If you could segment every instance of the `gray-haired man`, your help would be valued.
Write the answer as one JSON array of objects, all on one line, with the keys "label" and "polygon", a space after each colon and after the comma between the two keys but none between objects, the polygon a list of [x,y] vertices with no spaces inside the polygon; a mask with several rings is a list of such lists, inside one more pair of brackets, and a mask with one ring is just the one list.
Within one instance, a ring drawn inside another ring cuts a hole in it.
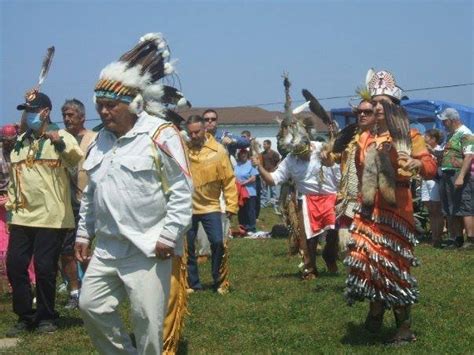
[{"label": "gray-haired man", "polygon": [[441,186],[441,199],[443,208],[443,212],[447,217],[449,234],[454,241],[453,245],[456,247],[462,247],[464,242],[463,231],[463,225],[466,230],[467,236],[467,240],[465,248],[474,248],[473,200],[472,196],[473,190],[473,180],[470,173],[472,160],[474,156],[474,137],[470,129],[463,125],[458,111],[452,108],[446,108],[438,117],[442,122],[448,133],[448,141],[444,148],[441,166],[442,173]]}]

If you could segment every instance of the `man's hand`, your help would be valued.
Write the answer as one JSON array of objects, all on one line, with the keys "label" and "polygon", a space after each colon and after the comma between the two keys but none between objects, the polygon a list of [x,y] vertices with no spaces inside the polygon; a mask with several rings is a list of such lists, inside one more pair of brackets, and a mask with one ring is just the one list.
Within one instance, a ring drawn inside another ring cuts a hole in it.
[{"label": "man's hand", "polygon": [[233,143],[233,139],[227,136],[226,136],[222,138],[221,143],[225,146],[229,145],[229,144]]},{"label": "man's hand", "polygon": [[164,260],[171,258],[173,255],[174,257],[174,248],[168,246],[160,242],[157,242],[155,248],[155,252],[157,257]]},{"label": "man's hand", "polygon": [[76,242],[74,248],[75,253],[75,257],[78,261],[82,263],[90,260],[91,256],[90,255],[90,249],[89,244],[84,243],[80,242]]},{"label": "man's hand", "polygon": [[456,188],[461,188],[463,186],[464,182],[464,179],[459,173],[454,183],[455,188],[458,189]]},{"label": "man's hand", "polygon": [[329,167],[333,166],[334,165],[334,161],[332,158],[330,150],[324,149],[320,151],[320,157],[322,165]]},{"label": "man's hand", "polygon": [[252,165],[255,167],[259,167],[261,163],[261,162],[258,156],[252,156],[251,159]]},{"label": "man's hand", "polygon": [[44,137],[47,139],[50,139],[53,144],[56,144],[61,142],[62,140],[61,136],[59,135],[58,131],[48,131],[44,133]]},{"label": "man's hand", "polygon": [[421,161],[417,159],[413,159],[410,155],[404,152],[399,152],[398,155],[399,162],[402,161],[407,162],[404,164],[399,166],[404,170],[407,171],[414,171],[418,172],[421,169],[422,165]]},{"label": "man's hand", "polygon": [[8,201],[8,195],[0,195],[0,206],[4,206]]}]

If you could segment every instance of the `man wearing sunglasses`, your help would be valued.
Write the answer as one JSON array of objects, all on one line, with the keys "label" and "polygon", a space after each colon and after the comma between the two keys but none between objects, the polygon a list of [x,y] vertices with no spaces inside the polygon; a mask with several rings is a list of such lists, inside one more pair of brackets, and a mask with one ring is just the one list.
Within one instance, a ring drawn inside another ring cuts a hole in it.
[{"label": "man wearing sunglasses", "polygon": [[212,109],[208,109],[204,111],[202,116],[204,121],[206,131],[212,135],[220,143],[225,146],[229,154],[230,155],[235,157],[235,154],[238,149],[244,149],[250,147],[250,141],[247,137],[243,136],[238,137],[227,131],[217,130],[218,124],[218,115],[216,111]]}]

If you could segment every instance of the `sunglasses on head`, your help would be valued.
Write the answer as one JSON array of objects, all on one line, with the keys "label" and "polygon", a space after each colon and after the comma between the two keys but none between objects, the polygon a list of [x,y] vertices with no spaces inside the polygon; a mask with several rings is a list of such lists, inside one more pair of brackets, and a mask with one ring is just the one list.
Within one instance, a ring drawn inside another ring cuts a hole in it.
[{"label": "sunglasses on head", "polygon": [[374,110],[372,109],[357,109],[356,112],[357,115],[361,115],[362,113],[366,116],[368,116],[374,114]]},{"label": "sunglasses on head", "polygon": [[217,117],[209,117],[211,118],[206,117],[202,119],[204,119],[204,121],[208,122],[212,121],[213,122],[217,121]]}]

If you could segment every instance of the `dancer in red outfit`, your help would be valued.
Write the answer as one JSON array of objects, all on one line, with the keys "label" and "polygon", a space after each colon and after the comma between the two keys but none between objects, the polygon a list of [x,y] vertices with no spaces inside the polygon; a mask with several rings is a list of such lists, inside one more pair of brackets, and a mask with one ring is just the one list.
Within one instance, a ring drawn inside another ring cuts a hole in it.
[{"label": "dancer in red outfit", "polygon": [[[396,86],[393,76],[385,70],[377,73],[372,71],[368,76],[368,85],[375,111],[377,123],[374,130],[361,133],[356,154],[356,166],[361,184],[360,210],[355,215],[352,227],[352,241],[349,245],[349,252],[344,264],[350,267],[347,283],[346,297],[350,305],[359,300],[370,299],[370,308],[365,327],[374,332],[379,330],[382,324],[385,309],[393,308],[397,325],[397,332],[391,341],[401,343],[415,340],[414,334],[411,330],[410,306],[417,301],[419,293],[416,280],[410,273],[410,267],[419,264],[412,251],[416,243],[410,180],[413,173],[418,173],[424,178],[432,178],[436,172],[436,163],[426,148],[423,137],[415,130],[409,130],[408,119],[399,105],[401,97],[401,89]],[[405,133],[400,135],[390,127],[399,125]]]}]

